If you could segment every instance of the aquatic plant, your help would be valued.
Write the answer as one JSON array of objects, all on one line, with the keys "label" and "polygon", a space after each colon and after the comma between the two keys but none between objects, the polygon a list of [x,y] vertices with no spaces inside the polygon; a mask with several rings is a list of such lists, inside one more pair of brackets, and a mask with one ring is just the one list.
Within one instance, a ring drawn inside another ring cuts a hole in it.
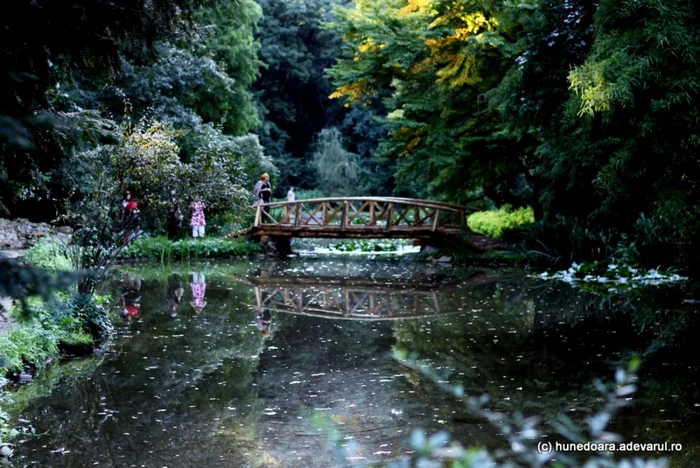
[{"label": "aquatic plant", "polygon": [[649,269],[648,270],[626,264],[616,263],[611,259],[588,263],[573,263],[569,269],[552,273],[542,273],[537,276],[543,279],[557,279],[586,289],[617,290],[627,290],[650,286],[656,286],[681,282],[689,278],[675,274],[672,270]]},{"label": "aquatic plant", "polygon": [[[541,419],[537,416],[525,417],[519,410],[509,414],[492,411],[486,408],[490,398],[486,395],[478,397],[466,396],[462,385],[451,385],[433,369],[412,359],[405,351],[397,350],[394,355],[398,361],[430,378],[438,387],[462,401],[467,409],[476,416],[482,418],[498,430],[507,441],[509,449],[490,452],[482,448],[466,448],[444,431],[428,436],[419,429],[413,431],[409,444],[415,450],[413,454],[389,465],[394,468],[401,468],[413,466],[444,466],[442,461],[452,467],[521,466],[539,467],[547,465],[555,458],[559,467],[599,466],[624,467],[628,466],[667,467],[667,459],[637,460],[615,460],[613,454],[620,445],[624,445],[619,435],[606,430],[609,423],[621,409],[631,405],[632,396],[636,390],[636,373],[642,360],[637,357],[631,359],[626,369],[619,368],[615,374],[615,382],[611,385],[606,385],[599,381],[594,382],[604,402],[603,408],[587,418],[583,427],[562,413],[550,426],[562,442],[557,444],[542,436],[545,432],[540,425]],[[565,448],[576,444],[592,447],[586,460],[571,455],[575,451],[567,452]]]},{"label": "aquatic plant", "polygon": [[122,258],[135,258],[144,257],[152,260],[181,259],[227,257],[238,257],[250,255],[259,251],[259,245],[243,239],[237,239],[231,240],[219,238],[205,238],[197,240],[187,239],[172,241],[163,236],[149,238],[145,237],[137,239],[121,252]]},{"label": "aquatic plant", "polygon": [[329,250],[337,252],[380,252],[399,251],[403,246],[409,245],[409,241],[403,240],[388,240],[362,239],[356,240],[354,239],[336,244],[330,245]]}]

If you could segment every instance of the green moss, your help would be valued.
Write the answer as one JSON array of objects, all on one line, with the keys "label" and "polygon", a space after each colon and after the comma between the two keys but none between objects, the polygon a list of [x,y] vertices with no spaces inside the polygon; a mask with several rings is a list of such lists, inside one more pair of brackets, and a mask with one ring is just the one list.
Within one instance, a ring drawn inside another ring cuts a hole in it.
[{"label": "green moss", "polygon": [[519,208],[514,211],[510,205],[504,205],[500,209],[496,210],[477,212],[469,216],[467,222],[470,229],[476,232],[493,238],[500,239],[508,232],[517,230],[527,225],[534,223],[534,213],[532,207],[523,208]]}]

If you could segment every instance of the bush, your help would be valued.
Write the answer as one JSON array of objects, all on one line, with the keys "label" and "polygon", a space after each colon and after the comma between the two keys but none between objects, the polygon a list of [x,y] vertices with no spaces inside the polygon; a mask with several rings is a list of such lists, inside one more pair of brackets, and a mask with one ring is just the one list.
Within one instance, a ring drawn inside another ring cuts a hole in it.
[{"label": "bush", "polygon": [[66,254],[66,245],[56,240],[42,240],[28,250],[25,256],[25,260],[32,265],[52,271],[69,271],[73,269],[71,261]]},{"label": "bush", "polygon": [[51,311],[48,304],[37,299],[28,300],[28,306],[31,310],[31,318],[27,320],[20,320],[19,324],[8,333],[0,337],[0,355],[3,359],[0,363],[0,374],[20,371],[27,365],[42,367],[49,358],[59,354],[59,346],[68,345],[87,346],[93,344],[93,337],[84,330],[82,320],[78,317],[71,315],[71,310],[67,302],[63,304],[51,304]]},{"label": "bush", "polygon": [[163,236],[151,238],[139,238],[122,251],[122,258],[134,258],[143,257],[155,260],[161,260],[173,258],[178,259],[223,257],[237,257],[250,255],[259,251],[259,244],[241,239],[230,240],[218,238],[206,238],[197,240],[187,239],[172,241]]},{"label": "bush", "polygon": [[469,216],[467,221],[469,228],[476,232],[493,238],[500,239],[509,232],[518,230],[527,225],[534,223],[534,213],[532,207],[523,208],[519,208],[513,211],[510,205],[505,205],[497,210],[477,212]]}]

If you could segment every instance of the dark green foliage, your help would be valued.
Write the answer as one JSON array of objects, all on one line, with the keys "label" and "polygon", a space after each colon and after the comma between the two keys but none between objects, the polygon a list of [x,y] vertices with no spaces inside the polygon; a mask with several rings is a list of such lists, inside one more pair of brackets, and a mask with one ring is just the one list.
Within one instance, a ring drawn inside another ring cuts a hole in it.
[{"label": "dark green foliage", "polygon": [[698,131],[700,84],[697,74],[700,54],[697,4],[681,1],[605,2],[600,4],[595,17],[595,38],[591,52],[585,63],[571,72],[569,79],[574,93],[568,104],[570,114],[542,149],[543,163],[539,171],[548,182],[542,196],[547,212],[587,219],[593,230],[612,229],[628,233],[639,250],[642,259],[650,265],[680,261],[688,263],[699,254],[691,240],[700,232],[699,190],[697,184],[697,154],[700,143]]},{"label": "dark green foliage", "polygon": [[349,151],[356,152],[368,159],[379,135],[383,134],[383,129],[373,122],[369,111],[352,111],[352,118],[340,104],[329,99],[333,88],[324,71],[332,65],[340,53],[341,41],[337,33],[324,27],[324,22],[334,22],[333,5],[348,5],[346,0],[307,0],[290,2],[282,0],[259,0],[264,17],[260,24],[258,39],[261,44],[260,57],[265,65],[255,86],[258,101],[264,122],[260,130],[261,141],[280,168],[280,178],[275,186],[280,189],[276,196],[281,196],[292,186],[309,188],[317,186],[313,170],[309,163],[315,136],[323,129],[329,126],[341,127],[350,144]]},{"label": "dark green foliage", "polygon": [[66,287],[76,282],[82,275],[75,273],[63,272],[59,275],[55,275],[49,271],[29,265],[21,264],[13,260],[0,258],[0,296],[9,297],[19,300],[23,306],[22,310],[27,313],[26,302],[27,297],[38,296],[44,299],[48,299],[53,290]]},{"label": "dark green foliage", "polygon": [[92,76],[105,76],[119,70],[122,56],[130,54],[147,55],[156,40],[173,31],[175,27],[182,24],[202,2],[201,0],[168,0],[117,2],[99,0],[86,3],[78,3],[71,0],[19,0],[4,10],[0,24],[0,62],[4,67],[0,74],[0,178],[0,207],[3,211],[24,199],[53,197],[46,189],[54,187],[55,169],[60,165],[61,151],[52,130],[57,117],[52,111],[47,92],[75,71],[80,70]]}]

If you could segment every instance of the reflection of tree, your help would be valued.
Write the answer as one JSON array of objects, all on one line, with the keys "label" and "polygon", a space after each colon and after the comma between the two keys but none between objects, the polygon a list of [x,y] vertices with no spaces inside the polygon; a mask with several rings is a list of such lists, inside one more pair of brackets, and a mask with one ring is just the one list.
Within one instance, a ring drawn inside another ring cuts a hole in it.
[{"label": "reflection of tree", "polygon": [[[691,350],[687,343],[689,314],[660,313],[659,308],[672,306],[676,291],[657,289],[635,294],[624,294],[602,297],[579,291],[565,284],[543,285],[540,281],[520,279],[517,284],[507,280],[473,287],[463,291],[460,301],[465,316],[437,318],[432,320],[396,322],[393,331],[399,347],[414,351],[437,367],[454,369],[449,378],[454,383],[462,383],[468,394],[491,394],[494,408],[519,409],[549,417],[563,410],[581,415],[590,412],[598,396],[591,384],[594,378],[610,375],[612,365],[624,360],[634,352],[647,358],[640,375],[643,396],[646,389],[657,385],[653,375],[662,365],[661,356],[666,363],[678,360],[679,349]],[[686,392],[686,402],[697,401],[696,390]],[[431,385],[415,379],[417,385]],[[689,380],[687,389],[696,389]],[[653,404],[658,406],[660,393]],[[676,388],[675,394],[683,393]]]},{"label": "reflection of tree", "polygon": [[[261,347],[261,339],[250,324],[250,314],[231,307],[231,292],[211,281],[207,296],[209,313],[199,316],[182,314],[175,320],[154,313],[144,316],[142,321],[122,330],[114,345],[114,350],[88,379],[61,379],[56,392],[35,402],[21,417],[31,420],[40,433],[49,430],[50,438],[31,439],[22,453],[30,453],[34,444],[48,446],[30,457],[34,460],[43,455],[47,464],[73,464],[150,465],[155,461],[164,465],[195,466],[239,466],[249,461],[242,453],[253,453],[257,447],[257,422],[260,414],[255,387],[251,385]],[[167,284],[148,282],[143,285],[143,303],[148,310],[168,309],[163,299],[167,293]],[[250,300],[248,291],[242,288],[233,295]],[[62,447],[71,453],[51,455],[48,451]]]}]

